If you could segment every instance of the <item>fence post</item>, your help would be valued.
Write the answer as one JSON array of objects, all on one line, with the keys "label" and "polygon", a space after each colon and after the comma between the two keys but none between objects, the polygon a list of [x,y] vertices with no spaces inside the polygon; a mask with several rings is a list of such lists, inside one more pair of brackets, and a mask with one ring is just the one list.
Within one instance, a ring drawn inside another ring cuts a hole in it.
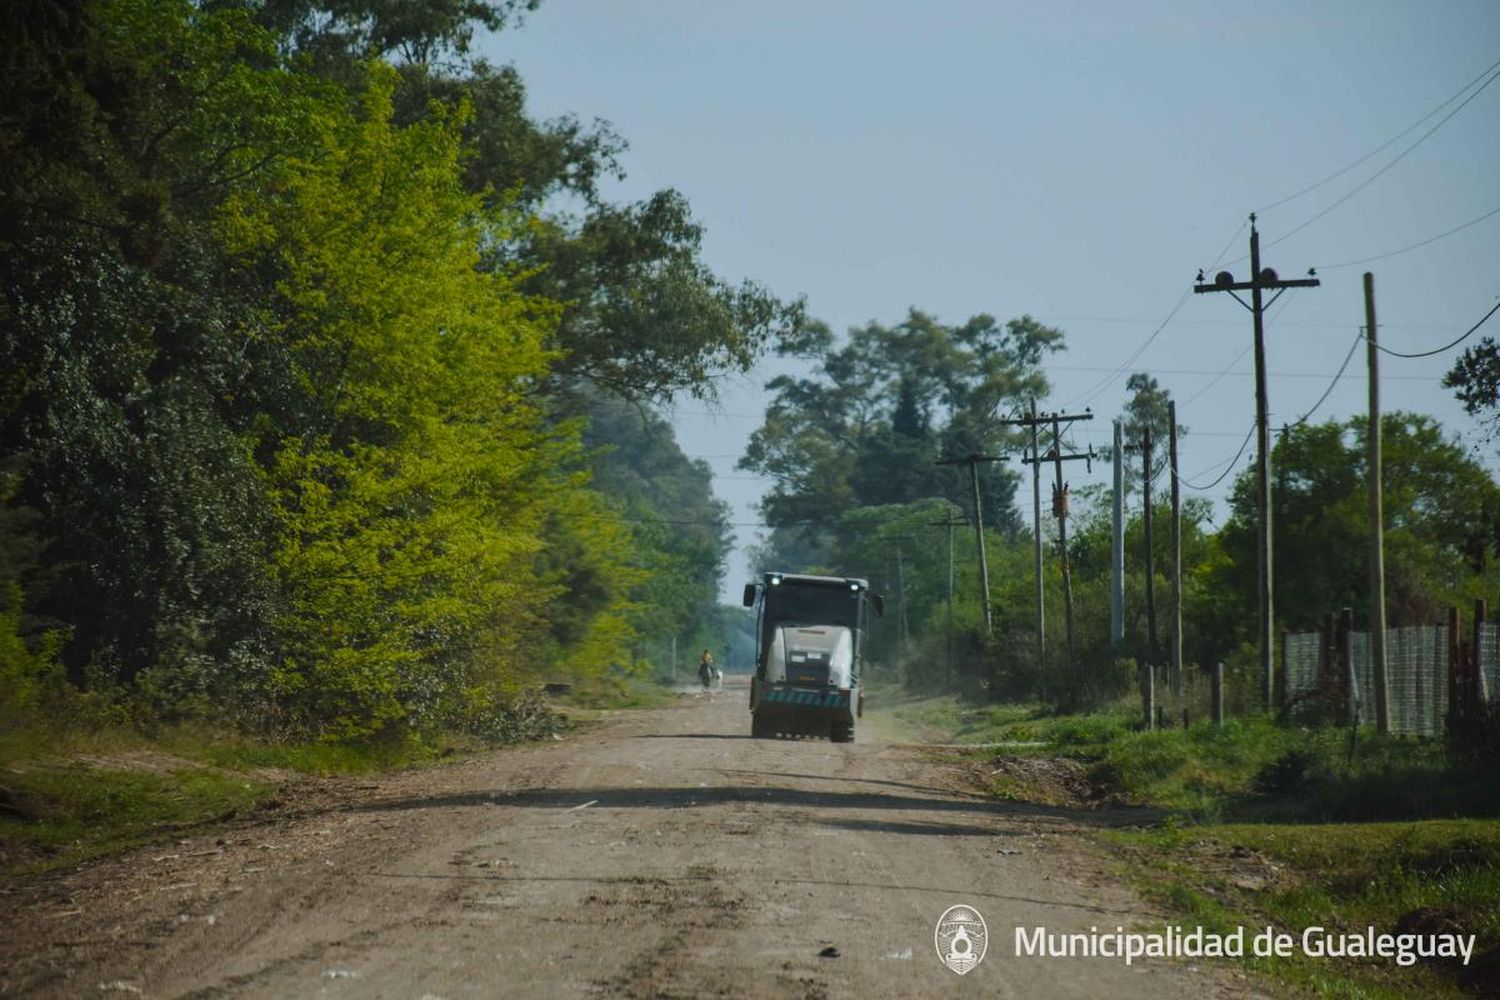
[{"label": "fence post", "polygon": [[1223,674],[1224,670],[1222,662],[1217,662],[1213,665],[1212,676],[1212,718],[1215,726],[1222,726],[1224,722],[1224,703]]},{"label": "fence post", "polygon": [[1144,727],[1147,731],[1154,729],[1155,724],[1154,695],[1154,667],[1148,662],[1141,665],[1140,672]]},{"label": "fence post", "polygon": [[1284,714],[1287,705],[1288,695],[1287,646],[1288,631],[1283,629],[1280,636],[1279,655],[1279,672],[1280,681],[1279,688],[1275,683],[1276,678],[1272,678],[1272,688],[1276,698],[1276,702],[1279,712]]},{"label": "fence post", "polygon": [[1319,689],[1330,685],[1330,680],[1341,689],[1343,681],[1339,674],[1339,660],[1337,655],[1336,638],[1336,618],[1332,612],[1327,612],[1321,631],[1321,637],[1318,682]]},{"label": "fence post", "polygon": [[1345,606],[1339,617],[1337,635],[1335,646],[1339,660],[1339,671],[1341,678],[1341,684],[1347,691],[1345,710],[1349,724],[1356,727],[1359,723],[1360,705],[1358,682],[1353,657],[1351,636],[1353,621],[1353,609]]},{"label": "fence post", "polygon": [[1462,713],[1464,693],[1464,676],[1465,672],[1460,640],[1461,621],[1459,608],[1451,605],[1448,609],[1448,634],[1447,638],[1448,670],[1448,719],[1453,719]]},{"label": "fence post", "polygon": [[1472,644],[1473,670],[1467,695],[1471,698],[1470,704],[1477,709],[1487,707],[1489,696],[1484,669],[1483,631],[1487,614],[1487,604],[1486,599],[1480,598],[1475,600]]}]

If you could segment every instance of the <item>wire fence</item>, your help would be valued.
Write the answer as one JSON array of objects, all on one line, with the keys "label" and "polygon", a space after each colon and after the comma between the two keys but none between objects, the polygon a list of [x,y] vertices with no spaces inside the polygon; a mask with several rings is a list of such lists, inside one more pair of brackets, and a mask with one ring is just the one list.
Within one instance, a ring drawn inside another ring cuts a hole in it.
[{"label": "wire fence", "polygon": [[1485,622],[1479,627],[1478,646],[1475,655],[1484,684],[1483,691],[1486,698],[1491,701],[1500,700],[1500,623]]},{"label": "wire fence", "polygon": [[[1449,708],[1450,655],[1447,625],[1424,625],[1386,629],[1386,654],[1391,732],[1408,735],[1441,736]],[[1372,721],[1376,702],[1368,631],[1351,630],[1348,634],[1348,662],[1342,662],[1322,632],[1287,634],[1284,644],[1284,677],[1286,706],[1294,713],[1341,700],[1346,716]],[[1476,659],[1480,665],[1486,700],[1495,700],[1500,669],[1500,624],[1486,622],[1481,628]],[[1352,671],[1352,678],[1340,676]]]}]

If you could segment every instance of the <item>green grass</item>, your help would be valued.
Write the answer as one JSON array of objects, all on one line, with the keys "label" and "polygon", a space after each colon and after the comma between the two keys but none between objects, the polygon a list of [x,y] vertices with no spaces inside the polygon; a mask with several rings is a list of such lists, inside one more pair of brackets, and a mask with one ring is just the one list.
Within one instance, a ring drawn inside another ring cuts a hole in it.
[{"label": "green grass", "polygon": [[[573,683],[571,690],[557,699],[559,704],[566,707],[591,711],[658,708],[674,703],[677,697],[670,680],[664,681],[648,676],[631,674],[587,678]],[[689,677],[685,671],[679,683],[697,682],[696,675]]]},{"label": "green grass", "polygon": [[1035,723],[1046,718],[1035,706],[1008,704],[974,705],[952,695],[904,698],[885,689],[870,694],[870,709],[889,713],[898,722],[933,736],[935,741],[975,744],[1037,740],[1034,734]]},{"label": "green grass", "polygon": [[254,808],[277,790],[274,783],[207,768],[183,767],[157,773],[88,766],[39,767],[4,775],[11,810],[0,814],[0,844],[13,872],[45,870],[160,839],[205,824],[222,821]]},{"label": "green grass", "polygon": [[[1283,725],[1259,716],[1152,732],[1140,731],[1130,705],[1090,715],[1055,715],[1034,706],[966,706],[949,699],[919,706],[922,720],[963,742],[1000,744],[981,752],[991,757],[1064,756],[1083,763],[1095,788],[1110,802],[1159,808],[1165,820],[1153,830],[1101,833],[1140,889],[1174,914],[1174,922],[1220,930],[1272,926],[1298,933],[1307,926],[1393,930],[1400,917],[1426,907],[1441,912],[1466,932],[1478,935],[1477,954],[1500,947],[1500,769],[1450,764],[1441,743],[1379,736],[1371,730],[1307,729]],[[1377,997],[1460,995],[1460,971],[1450,967],[1314,959],[1299,955],[1283,959],[1245,959],[1246,969],[1269,978],[1272,993],[1289,986],[1322,997]],[[1008,774],[990,790],[1000,798],[1046,801],[1049,792]]]},{"label": "green grass", "polygon": [[[1270,924],[1295,933],[1312,925],[1351,930],[1370,926],[1390,932],[1403,915],[1425,907],[1443,911],[1463,932],[1477,934],[1476,954],[1500,946],[1500,820],[1471,819],[1357,824],[1229,824],[1167,827],[1148,831],[1113,831],[1104,835],[1117,846],[1142,889],[1188,921],[1222,930],[1237,925],[1258,928]],[[1390,997],[1457,994],[1459,970],[1439,967],[1401,968],[1392,963],[1355,963],[1298,956],[1251,963],[1251,967],[1319,995],[1346,997]],[[1234,876],[1235,866],[1223,867],[1222,858],[1242,854],[1249,872],[1274,872],[1262,888]]]},{"label": "green grass", "polygon": [[[217,823],[259,807],[297,774],[358,775],[423,764],[457,753],[490,750],[498,739],[535,739],[550,728],[504,730],[485,739],[474,735],[446,734],[427,738],[357,743],[267,742],[194,724],[155,728],[149,737],[127,725],[51,726],[37,724],[0,729],[0,871],[15,874],[53,869]],[[646,678],[628,676],[586,680],[555,701],[538,701],[532,710],[565,709],[587,715],[592,710],[657,707],[677,700],[671,689]]]}]

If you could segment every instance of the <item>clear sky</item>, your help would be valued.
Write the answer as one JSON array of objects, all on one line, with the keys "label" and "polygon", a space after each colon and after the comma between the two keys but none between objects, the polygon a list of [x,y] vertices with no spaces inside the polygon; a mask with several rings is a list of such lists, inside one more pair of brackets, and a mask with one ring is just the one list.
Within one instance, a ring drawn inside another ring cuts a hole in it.
[{"label": "clear sky", "polygon": [[[1472,89],[1371,159],[1305,195],[1275,204],[1380,148],[1500,62],[1500,0],[1206,3],[759,0],[547,0],[521,27],[480,42],[487,59],[516,66],[528,84],[533,115],[607,119],[629,142],[626,180],[606,190],[616,200],[634,200],[666,186],[683,191],[706,229],[705,260],[726,279],[752,278],[783,296],[806,295],[810,311],[840,331],[871,320],[895,324],[912,305],[951,323],[985,311],[1003,320],[1027,313],[1066,331],[1068,350],[1047,367],[1055,391],[1044,408],[1091,406],[1099,419],[1075,429],[1076,444],[1107,443],[1128,371],[1151,371],[1179,402],[1184,478],[1212,481],[1239,448],[1254,416],[1249,314],[1225,295],[1187,296],[1198,269],[1246,253],[1245,216],[1259,210],[1264,263],[1293,278],[1317,265],[1322,288],[1288,293],[1268,315],[1269,403],[1275,425],[1295,420],[1327,390],[1363,323],[1361,272],[1374,271],[1382,343],[1409,352],[1440,346],[1470,327],[1500,298],[1500,213],[1422,248],[1360,265],[1334,266],[1400,249],[1500,210],[1500,82],[1491,85],[1418,144]],[[674,419],[683,450],[708,461],[737,522],[753,522],[764,483],[733,468],[764,407],[766,368],[726,385],[719,411],[684,401]],[[1476,445],[1475,426],[1439,382],[1459,349],[1426,360],[1381,359],[1384,408],[1427,412]],[[1367,385],[1361,348],[1315,417],[1346,417],[1364,411]],[[735,595],[748,570],[737,552],[724,591]],[[1385,169],[1323,218],[1292,231]],[[741,544],[755,540],[755,527],[737,528]],[[1109,375],[1146,345],[1122,375]],[[1500,314],[1483,331],[1500,336]],[[1479,446],[1493,468],[1495,445]]]}]

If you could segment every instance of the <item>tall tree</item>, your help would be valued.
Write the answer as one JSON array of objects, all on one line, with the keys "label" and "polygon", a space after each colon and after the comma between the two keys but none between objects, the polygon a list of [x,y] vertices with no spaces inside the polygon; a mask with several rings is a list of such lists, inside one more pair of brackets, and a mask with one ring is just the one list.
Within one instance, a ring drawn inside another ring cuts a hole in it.
[{"label": "tall tree", "polygon": [[[1131,394],[1126,403],[1122,421],[1122,453],[1124,457],[1124,482],[1127,495],[1142,490],[1142,451],[1145,434],[1149,429],[1152,440],[1152,471],[1153,482],[1169,464],[1168,445],[1170,426],[1168,407],[1171,395],[1150,373],[1138,372],[1128,376],[1125,389]],[[1178,432],[1180,437],[1186,435],[1187,429],[1179,423]]]},{"label": "tall tree", "polygon": [[[852,330],[844,345],[835,345],[826,333],[801,345],[809,352],[822,348],[812,377],[779,376],[767,385],[775,393],[761,428],[754,433],[739,467],[772,476],[774,485],[762,504],[768,521],[779,527],[772,547],[784,552],[810,546],[802,555],[820,564],[835,562],[850,542],[839,518],[856,508],[906,504],[929,498],[943,498],[965,509],[973,506],[967,468],[934,465],[940,457],[1002,451],[1019,439],[995,420],[996,412],[1019,407],[1030,395],[1045,395],[1048,385],[1040,366],[1044,354],[1061,349],[1062,333],[1025,316],[1002,325],[986,314],[949,327],[916,309],[893,328],[874,323]],[[1018,477],[1014,471],[991,466],[984,470],[983,499],[986,523],[1002,531],[1017,532],[1023,524],[1012,503]]]},{"label": "tall tree", "polygon": [[[1446,605],[1484,594],[1493,576],[1496,526],[1500,521],[1500,485],[1428,416],[1397,412],[1382,416],[1387,595],[1392,625],[1438,621]],[[1277,533],[1277,605],[1282,623],[1295,629],[1315,626],[1326,612],[1350,605],[1362,617],[1367,605],[1365,458],[1366,420],[1357,417],[1346,421],[1294,426],[1279,436],[1272,456],[1274,517]],[[1225,593],[1239,595],[1249,609],[1256,575],[1254,479],[1249,471],[1238,479],[1231,497],[1231,515],[1220,534],[1225,560],[1218,568],[1216,586]]]}]

